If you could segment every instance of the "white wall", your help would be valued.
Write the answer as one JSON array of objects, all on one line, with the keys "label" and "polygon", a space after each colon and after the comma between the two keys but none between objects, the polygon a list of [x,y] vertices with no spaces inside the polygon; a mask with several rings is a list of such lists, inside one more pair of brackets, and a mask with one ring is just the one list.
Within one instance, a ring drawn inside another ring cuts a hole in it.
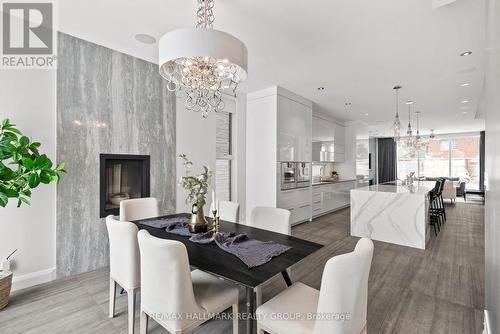
[{"label": "white wall", "polygon": [[[193,161],[192,174],[199,174],[203,165],[207,165],[212,171],[215,171],[216,165],[216,116],[211,112],[207,118],[203,118],[201,114],[187,110],[184,105],[184,98],[178,98],[176,102],[176,149],[177,155],[182,154],[186,154],[189,160]],[[176,196],[176,212],[191,212],[191,204],[186,204],[185,201],[187,192],[178,184]],[[185,174],[185,169],[181,159],[177,159],[176,172],[178,181]],[[211,201],[210,195],[213,188],[210,188],[204,215],[208,215],[209,206]],[[215,183],[214,178],[212,184]]]},{"label": "white wall", "polygon": [[[55,277],[55,224],[56,188],[53,184],[49,186],[42,184],[33,191],[32,205],[17,208],[14,202],[10,203],[7,208],[0,208],[0,255],[2,259],[15,249],[19,249],[13,258],[14,285],[12,289],[17,289],[51,280]],[[8,117],[29,137],[42,143],[41,150],[54,160],[56,156],[56,122],[55,101],[56,91],[54,70],[0,70],[0,119]]]},{"label": "white wall", "polygon": [[234,146],[236,149],[235,166],[236,170],[233,174],[235,182],[234,183],[234,194],[236,194],[234,200],[240,203],[240,220],[243,221],[246,219],[246,112],[247,102],[245,93],[238,97],[238,103],[237,112],[235,116],[235,127],[232,128],[236,131],[233,134]]},{"label": "white wall", "polygon": [[247,96],[246,135],[246,175],[247,179],[246,190],[246,217],[250,218],[251,210],[257,206],[264,206],[275,207],[277,199],[277,177],[276,173],[277,167],[277,102],[278,96],[275,91],[271,95],[267,95],[268,88],[251,94]]},{"label": "white wall", "polygon": [[[206,119],[201,116],[201,114],[186,110],[183,98],[178,98],[176,108],[176,149],[177,155],[182,154],[186,154],[193,163],[193,173],[197,174],[201,171],[202,165],[207,165],[211,170],[215,171],[216,165],[216,119],[215,114],[211,113]],[[240,219],[245,220],[245,167],[246,155],[245,151],[246,98],[245,94],[241,94],[238,98],[236,104],[230,103],[226,103],[227,108],[234,108],[235,104],[237,110],[231,110],[233,112],[233,144],[234,156],[232,176],[232,189],[234,196],[233,200],[240,203]],[[190,212],[191,206],[185,203],[186,195],[186,191],[178,185],[176,196],[176,212]],[[176,165],[177,173],[177,180],[185,174],[185,168],[179,158]],[[211,189],[210,187],[205,208],[205,215],[209,215],[209,206],[211,202]],[[212,183],[215,184],[215,175]]]},{"label": "white wall", "polygon": [[489,333],[500,333],[500,206],[500,81],[500,37],[498,33],[500,29],[500,0],[488,0],[488,24],[487,58],[485,94],[486,133],[486,171],[487,175],[486,188],[485,227],[485,298],[486,318],[490,324]]}]

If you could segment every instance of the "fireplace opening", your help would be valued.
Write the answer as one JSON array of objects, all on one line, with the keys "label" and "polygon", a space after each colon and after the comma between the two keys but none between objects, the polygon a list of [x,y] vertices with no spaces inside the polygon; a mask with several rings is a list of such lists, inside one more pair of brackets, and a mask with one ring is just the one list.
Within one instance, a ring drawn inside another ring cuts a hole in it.
[{"label": "fireplace opening", "polygon": [[150,157],[145,155],[129,155],[107,154],[100,154],[100,218],[110,215],[119,215],[120,201],[127,199],[150,197]]}]

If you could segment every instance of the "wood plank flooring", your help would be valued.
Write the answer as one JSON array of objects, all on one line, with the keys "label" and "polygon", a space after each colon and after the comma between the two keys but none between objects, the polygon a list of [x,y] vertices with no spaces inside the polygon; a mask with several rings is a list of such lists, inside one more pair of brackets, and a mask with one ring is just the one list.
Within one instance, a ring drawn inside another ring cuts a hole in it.
[{"label": "wood plank flooring", "polygon": [[[423,251],[375,241],[375,251],[369,281],[368,320],[368,333],[433,333],[469,334],[482,332],[484,301],[484,208],[480,203],[447,205],[448,221],[437,238],[432,236],[427,250]],[[117,296],[117,315],[112,319],[108,319],[108,270],[104,269],[56,281],[14,293],[9,306],[0,312],[0,334],[39,333],[127,333],[126,295]],[[324,248],[292,268],[292,279],[319,288],[324,263],[333,256],[352,251],[358,239],[349,235],[349,210],[345,209],[293,228],[293,235],[323,244]],[[194,332],[200,334],[231,333],[231,322],[227,320],[213,320]],[[264,301],[284,290],[285,285],[281,277],[276,277],[264,286]],[[167,333],[151,320],[148,334]],[[241,309],[243,309],[244,290],[241,290]],[[244,323],[240,321],[240,333],[244,333]],[[136,330],[138,334],[138,318]]]}]

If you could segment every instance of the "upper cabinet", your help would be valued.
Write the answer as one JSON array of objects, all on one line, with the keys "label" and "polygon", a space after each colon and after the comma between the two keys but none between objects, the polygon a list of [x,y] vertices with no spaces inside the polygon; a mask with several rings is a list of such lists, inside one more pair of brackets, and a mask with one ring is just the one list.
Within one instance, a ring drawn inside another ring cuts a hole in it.
[{"label": "upper cabinet", "polygon": [[278,94],[278,161],[297,161],[308,162],[312,161],[311,151],[312,141],[311,133],[312,125],[312,110],[311,105],[292,99],[294,97],[287,94],[286,96]]},{"label": "upper cabinet", "polygon": [[345,128],[342,126],[313,115],[312,120],[312,130],[313,150],[312,157],[313,161],[318,161],[341,162],[345,161]]}]

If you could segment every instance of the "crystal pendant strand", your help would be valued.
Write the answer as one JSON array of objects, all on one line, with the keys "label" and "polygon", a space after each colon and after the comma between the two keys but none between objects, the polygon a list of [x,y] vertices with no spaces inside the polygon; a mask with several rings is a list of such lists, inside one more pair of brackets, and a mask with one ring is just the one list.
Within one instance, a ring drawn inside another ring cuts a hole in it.
[{"label": "crystal pendant strand", "polygon": [[398,142],[400,140],[400,136],[401,126],[399,115],[399,97],[398,95],[399,91],[402,87],[398,85],[393,88],[396,92],[396,112],[395,119],[393,124],[394,130],[394,141]]},{"label": "crystal pendant strand", "polygon": [[417,111],[415,112],[416,116],[417,128],[416,132],[415,141],[415,147],[417,151],[421,149],[422,143],[422,139],[419,132],[419,121],[420,111]]},{"label": "crystal pendant strand", "polygon": [[408,119],[409,121],[407,130],[406,134],[407,138],[406,139],[406,145],[410,153],[413,155],[415,151],[414,150],[414,143],[413,132],[411,124],[411,106],[413,103],[412,101],[408,101],[406,104],[408,105]]}]

